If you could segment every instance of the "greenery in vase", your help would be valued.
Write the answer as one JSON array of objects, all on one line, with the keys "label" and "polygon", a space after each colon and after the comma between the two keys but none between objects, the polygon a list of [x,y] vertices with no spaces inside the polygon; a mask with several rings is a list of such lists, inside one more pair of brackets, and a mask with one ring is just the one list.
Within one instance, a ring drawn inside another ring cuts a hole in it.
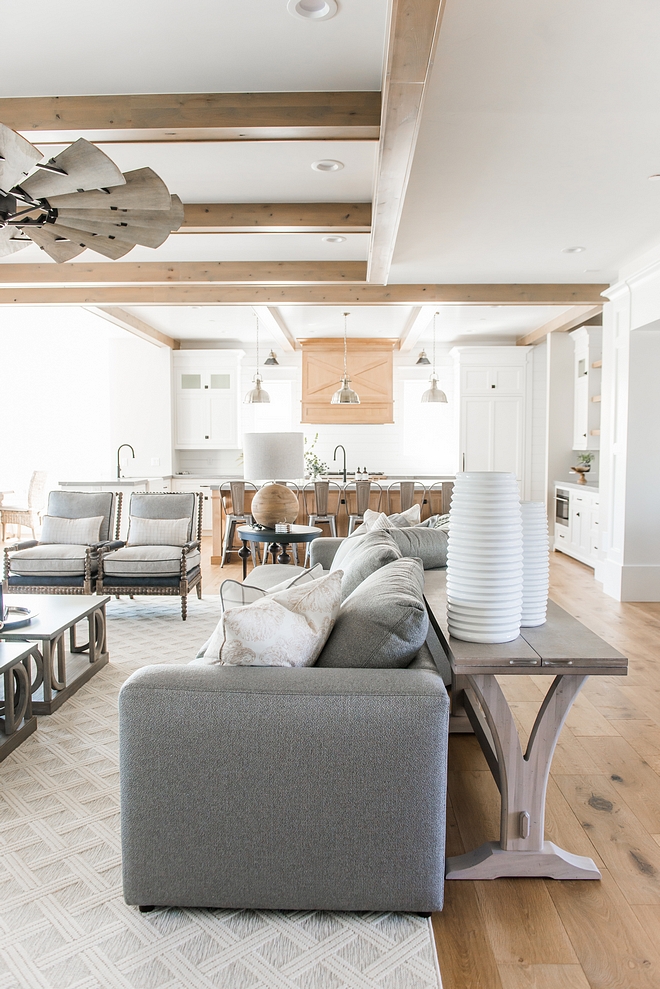
[{"label": "greenery in vase", "polygon": [[[314,435],[314,439],[309,448],[305,450],[304,457],[306,471],[312,479],[328,473],[328,468],[327,464],[320,460],[317,455],[313,452],[318,439],[318,432]],[[307,438],[305,438],[305,446],[307,446]]]},{"label": "greenery in vase", "polygon": [[589,467],[595,459],[595,455],[592,453],[585,453],[578,456],[578,461],[581,466]]}]

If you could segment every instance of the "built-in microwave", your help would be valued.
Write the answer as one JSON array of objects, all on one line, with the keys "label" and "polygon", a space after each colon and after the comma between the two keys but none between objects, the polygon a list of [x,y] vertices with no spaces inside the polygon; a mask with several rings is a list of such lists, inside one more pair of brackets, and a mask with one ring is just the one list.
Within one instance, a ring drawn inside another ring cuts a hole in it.
[{"label": "built-in microwave", "polygon": [[569,490],[557,488],[555,500],[555,520],[557,524],[568,526],[569,524],[570,493]]}]

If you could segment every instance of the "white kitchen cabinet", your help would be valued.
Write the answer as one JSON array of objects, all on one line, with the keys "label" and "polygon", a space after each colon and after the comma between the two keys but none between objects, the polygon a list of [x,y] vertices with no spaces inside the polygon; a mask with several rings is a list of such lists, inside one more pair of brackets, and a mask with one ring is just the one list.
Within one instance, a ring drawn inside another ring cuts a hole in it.
[{"label": "white kitchen cabinet", "polygon": [[177,351],[173,354],[174,424],[175,449],[237,449],[239,445],[240,366],[244,352],[240,350],[226,350],[196,351]]},{"label": "white kitchen cabinet", "polygon": [[530,389],[529,384],[531,369],[529,347],[462,347],[453,349],[451,353],[455,361],[459,455],[459,470],[512,472],[517,476],[524,497],[528,486],[530,433],[528,428]]},{"label": "white kitchen cabinet", "polygon": [[566,485],[556,484],[556,493],[561,492],[564,498],[568,497],[568,517],[560,521],[556,512],[554,535],[554,548],[571,556],[590,567],[594,567],[599,557],[600,540],[599,535],[599,526],[600,504],[598,491],[586,489],[580,491],[577,485],[573,487]]},{"label": "white kitchen cabinet", "polygon": [[598,327],[581,327],[570,334],[574,344],[574,417],[573,450],[598,450],[600,446],[600,416],[602,341],[602,330]]}]

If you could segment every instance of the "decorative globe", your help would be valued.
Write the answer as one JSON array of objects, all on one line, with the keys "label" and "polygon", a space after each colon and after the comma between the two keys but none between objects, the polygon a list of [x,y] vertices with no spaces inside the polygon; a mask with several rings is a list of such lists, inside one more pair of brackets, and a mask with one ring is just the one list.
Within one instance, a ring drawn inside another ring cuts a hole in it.
[{"label": "decorative globe", "polygon": [[266,528],[273,529],[277,523],[293,523],[299,514],[299,502],[294,492],[285,485],[277,484],[268,484],[261,488],[253,498],[250,511],[255,521]]}]

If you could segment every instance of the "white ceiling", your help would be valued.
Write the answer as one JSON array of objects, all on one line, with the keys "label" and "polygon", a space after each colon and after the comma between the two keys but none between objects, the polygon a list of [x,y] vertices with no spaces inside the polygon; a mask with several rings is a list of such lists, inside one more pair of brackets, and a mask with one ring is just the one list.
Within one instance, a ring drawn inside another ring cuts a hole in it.
[{"label": "white ceiling", "polygon": [[17,46],[15,56],[3,58],[0,70],[0,91],[3,97],[96,94],[370,90],[380,90],[387,0],[340,0],[340,14],[328,21],[305,20],[288,14],[286,0],[187,0],[183,3],[166,0],[113,0],[112,4],[77,0],[54,3],[50,0],[31,0],[27,14],[24,0],[2,0],[3,25],[13,25],[20,36],[26,26],[38,30],[38,58],[27,54],[24,63]]},{"label": "white ceiling", "polygon": [[[498,0],[447,0],[390,279],[395,282],[608,282],[624,260],[657,241],[660,216],[660,184],[646,177],[660,171],[660,59],[658,55],[660,16],[657,4],[644,0],[579,0]],[[570,255],[561,252],[570,246],[585,246],[586,252]]]}]

